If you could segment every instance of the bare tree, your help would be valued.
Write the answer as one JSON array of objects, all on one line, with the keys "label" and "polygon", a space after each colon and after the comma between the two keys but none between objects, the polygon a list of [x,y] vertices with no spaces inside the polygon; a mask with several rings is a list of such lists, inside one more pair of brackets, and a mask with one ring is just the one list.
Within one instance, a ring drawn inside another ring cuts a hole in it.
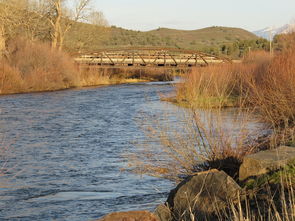
[{"label": "bare tree", "polygon": [[17,2],[14,0],[0,0],[1,5],[0,6],[0,56],[2,57],[5,50],[6,41],[11,38],[12,38],[17,35],[18,31],[19,33],[21,29],[24,29],[24,24],[26,21],[25,17],[27,17],[26,12],[27,11],[23,9],[26,5],[24,0]]},{"label": "bare tree", "polygon": [[86,15],[88,10],[87,7],[89,4],[91,0],[76,0],[74,5],[74,9],[70,10],[65,6],[67,2],[66,0],[48,0],[47,9],[47,18],[52,27],[52,31],[51,35],[52,39],[52,47],[54,48],[58,48],[61,50],[63,47],[65,36],[76,22],[83,20],[87,17]]},{"label": "bare tree", "polygon": [[97,26],[101,26],[104,27],[109,26],[108,22],[105,17],[103,13],[104,12],[96,11],[92,11],[89,15],[87,21],[88,19],[89,23]]},{"label": "bare tree", "polygon": [[33,3],[37,3],[37,0],[0,0],[0,52],[2,55],[5,50],[5,46],[7,41],[16,37],[17,36],[25,37],[32,40],[36,39],[42,39],[46,38],[45,36],[48,32],[48,24],[46,24],[46,21],[43,16],[40,15],[36,9],[35,5]]},{"label": "bare tree", "polygon": [[[89,6],[91,0],[0,0],[0,54],[4,51],[7,40],[15,38],[17,36],[25,37],[31,40],[39,39],[40,40],[50,41],[53,48],[63,49],[65,38],[74,25],[76,28],[76,32],[86,39],[81,39],[82,42],[88,41],[88,38],[93,38],[92,34],[92,29],[94,29],[96,34],[98,29],[101,29],[101,33],[105,31],[104,27],[108,25],[106,20],[101,12],[91,11],[88,6]],[[96,26],[85,26],[85,28],[90,34],[81,33],[80,28],[84,28],[79,22],[89,22],[88,18],[91,19],[91,23]]]}]

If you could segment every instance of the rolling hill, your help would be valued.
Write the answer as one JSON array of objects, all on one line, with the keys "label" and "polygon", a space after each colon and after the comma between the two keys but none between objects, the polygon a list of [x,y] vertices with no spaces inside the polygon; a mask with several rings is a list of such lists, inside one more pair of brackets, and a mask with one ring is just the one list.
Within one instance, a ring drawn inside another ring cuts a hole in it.
[{"label": "rolling hill", "polygon": [[149,33],[157,36],[162,38],[169,39],[176,42],[177,46],[181,48],[186,48],[199,49],[204,47],[219,46],[223,44],[231,43],[242,40],[253,40],[258,38],[254,34],[243,29],[237,28],[222,27],[218,27],[214,26],[215,27],[211,27],[195,30],[189,31],[169,29],[165,28],[161,28],[148,32]]},{"label": "rolling hill", "polygon": [[70,32],[66,40],[66,46],[70,51],[85,50],[95,50],[101,48],[113,48],[120,47],[145,46],[172,47],[177,48],[203,50],[205,48],[219,48],[225,44],[231,44],[238,41],[249,40],[256,40],[259,38],[252,33],[240,28],[220,27],[210,27],[191,31],[183,30],[179,30],[164,28],[144,32],[140,31],[129,30],[113,26],[104,28],[83,23],[78,23]]}]

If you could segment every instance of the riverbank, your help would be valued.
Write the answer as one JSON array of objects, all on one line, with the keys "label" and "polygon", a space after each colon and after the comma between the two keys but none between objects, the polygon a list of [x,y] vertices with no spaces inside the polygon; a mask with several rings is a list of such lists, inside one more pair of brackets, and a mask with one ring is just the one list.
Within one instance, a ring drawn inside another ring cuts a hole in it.
[{"label": "riverbank", "polygon": [[130,69],[126,68],[105,68],[79,67],[70,56],[63,52],[52,48],[47,44],[39,42],[33,42],[22,39],[16,39],[13,41],[9,42],[7,53],[0,61],[0,94],[8,94],[25,93],[62,90],[71,88],[117,84],[132,83],[150,81],[170,81],[174,78],[172,71],[159,69],[134,68]]},{"label": "riverbank", "polygon": [[[139,79],[128,78],[124,79],[112,79],[96,80],[99,82],[95,83],[82,83],[82,85],[73,86],[69,87],[55,88],[54,89],[48,88],[49,89],[44,88],[39,90],[35,89],[22,90],[18,91],[2,92],[0,89],[0,96],[10,95],[17,94],[36,93],[45,92],[50,92],[61,91],[65,90],[74,89],[94,87],[109,86],[113,85],[130,84],[142,83],[149,82],[160,82],[156,79]],[[168,81],[173,81],[173,78],[170,78],[172,79]]]},{"label": "riverbank", "polygon": [[234,179],[222,170],[211,169],[201,172],[195,173],[187,177],[174,188],[170,192],[166,201],[158,206],[153,212],[141,211],[119,212],[112,213],[104,217],[99,221],[128,220],[171,221],[176,221],[181,220],[188,221],[199,220],[222,221],[227,220],[252,221],[273,220],[277,221],[282,220],[292,220],[295,216],[295,197],[294,193],[295,177],[295,147],[282,146],[274,150],[263,151],[247,156],[244,160],[239,169],[240,174],[238,179]]},{"label": "riverbank", "polygon": [[[295,151],[295,96],[294,92],[295,78],[295,54],[294,45],[274,54],[259,52],[252,53],[239,64],[225,64],[196,69],[184,78],[184,82],[176,86],[176,97],[172,101],[178,105],[189,107],[186,121],[188,126],[174,129],[174,125],[160,126],[156,123],[146,130],[151,139],[151,143],[162,143],[161,148],[151,145],[135,154],[130,159],[131,168],[136,172],[171,180],[179,184],[169,195],[164,209],[160,207],[161,220],[281,220],[292,220],[295,213],[294,197]],[[235,102],[235,117],[242,123],[231,122],[224,115],[224,108]],[[249,129],[247,123],[255,118],[264,124],[253,133]],[[211,205],[216,201],[215,209]],[[177,196],[178,191],[182,192]]]},{"label": "riverbank", "polygon": [[0,89],[0,96],[3,95],[21,94],[30,93],[50,92],[60,91],[64,90],[75,89],[91,87],[109,86],[113,85],[128,84],[142,83],[147,82],[158,82],[158,80],[154,79],[146,80],[148,79],[114,79],[105,81],[95,84],[84,84],[75,86],[58,88],[53,88],[55,89],[49,88],[48,89],[44,88],[39,90],[37,89],[32,89],[16,91],[2,92]]},{"label": "riverbank", "polygon": [[61,88],[51,89],[43,89],[39,91],[37,90],[29,90],[16,92],[6,93],[0,93],[0,96],[11,95],[22,94],[33,93],[52,92],[62,91],[66,90],[77,89],[84,89],[96,87],[110,86],[115,85],[128,84],[132,84],[149,82],[153,82],[152,80],[138,79],[119,79],[115,80],[111,80],[94,84],[85,84],[77,86]]}]

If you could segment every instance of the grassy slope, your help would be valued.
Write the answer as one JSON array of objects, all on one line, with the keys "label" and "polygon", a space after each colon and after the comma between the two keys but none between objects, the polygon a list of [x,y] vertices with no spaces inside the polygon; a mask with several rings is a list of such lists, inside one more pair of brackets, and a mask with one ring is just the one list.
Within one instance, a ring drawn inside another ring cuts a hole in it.
[{"label": "grassy slope", "polygon": [[210,47],[216,47],[228,43],[232,43],[239,40],[244,40],[259,39],[255,35],[245,30],[237,28],[219,27],[210,27],[202,29],[189,31],[163,28],[145,32],[129,30],[117,27],[101,28],[86,24],[79,23],[69,33],[65,43],[67,48],[72,51],[83,50],[87,51],[108,47],[114,48],[115,47],[150,46],[173,47],[177,48],[196,49],[201,50]]},{"label": "grassy slope", "polygon": [[194,48],[199,49],[203,47],[217,46],[222,44],[231,43],[240,40],[248,40],[257,39],[257,36],[243,29],[238,28],[220,27],[210,27],[206,28],[196,30],[187,31],[162,28],[148,32],[157,36],[161,36],[163,38],[169,38],[176,41],[179,47],[184,48]]}]

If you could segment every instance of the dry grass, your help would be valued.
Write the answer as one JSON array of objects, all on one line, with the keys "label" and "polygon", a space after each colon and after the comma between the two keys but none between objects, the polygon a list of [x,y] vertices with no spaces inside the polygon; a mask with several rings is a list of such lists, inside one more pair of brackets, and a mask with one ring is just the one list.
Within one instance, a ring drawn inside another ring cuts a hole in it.
[{"label": "dry grass", "polygon": [[24,82],[22,76],[22,75],[18,69],[9,65],[7,62],[2,60],[1,62],[0,60],[0,82],[1,86],[0,87],[0,94],[7,94],[20,92],[24,90]]},{"label": "dry grass", "polygon": [[224,65],[219,65],[193,69],[192,73],[185,76],[185,81],[177,86],[177,92],[176,99],[178,103],[183,103],[187,106],[194,108],[208,108],[217,107],[232,106],[236,106],[235,101],[235,90],[237,86],[238,82],[234,72],[227,70],[232,69],[231,65],[226,64]]},{"label": "dry grass", "polygon": [[268,65],[261,66],[255,70],[255,73],[250,80],[247,81],[252,97],[250,101],[254,105],[258,107],[264,120],[269,123],[275,127],[287,127],[294,124],[295,116],[295,87],[294,89],[295,81],[295,51],[290,49],[281,54],[278,55],[273,58],[272,62]]},{"label": "dry grass", "polygon": [[293,142],[294,144],[295,114],[295,87],[294,89],[295,81],[295,48],[294,46],[275,56],[269,64],[258,67],[252,77],[245,82],[249,89],[250,97],[249,101],[258,111],[262,120],[275,130],[274,137],[274,146],[280,143]]},{"label": "dry grass", "polygon": [[99,70],[96,68],[86,67],[88,68],[80,68],[79,75],[80,73],[81,85],[82,86],[89,86],[102,85],[106,85],[110,84],[110,75],[108,71],[109,70]]},{"label": "dry grass", "polygon": [[249,97],[249,86],[246,82],[255,74],[258,69],[269,63],[271,58],[268,53],[260,51],[252,53],[245,58],[241,64],[224,64],[214,65],[206,67],[196,68],[184,78],[184,83],[180,84],[176,87],[176,101],[179,103],[194,109],[198,108],[203,108],[208,109],[212,108],[233,107],[244,107],[248,97]]},{"label": "dry grass", "polygon": [[2,59],[0,71],[1,87],[1,94],[16,93],[38,91],[48,91],[69,88],[78,85],[79,83],[78,73],[74,63],[71,58],[62,52],[51,49],[49,45],[37,42],[32,42],[22,39],[17,39],[10,42],[8,48],[8,54],[6,59]]},{"label": "dry grass", "polygon": [[182,117],[178,121],[177,125],[174,125],[168,117],[163,117],[160,121],[158,116],[144,116],[144,123],[140,123],[148,138],[147,142],[139,146],[133,154],[128,155],[129,161],[129,166],[137,173],[170,179],[177,182],[193,173],[213,168],[222,170],[237,179],[239,167],[245,154],[253,153],[259,147],[255,141],[258,128],[253,130],[252,124],[255,119],[250,119],[251,114],[247,112],[231,112],[231,110],[225,112],[220,109],[214,109],[212,110],[196,110],[192,111],[188,110],[181,111],[177,114]]},{"label": "dry grass", "polygon": [[169,81],[173,80],[173,76],[171,71],[167,70],[152,68],[112,68],[114,67],[106,68],[100,68],[88,66],[85,67],[81,66],[80,69],[80,77],[82,86],[91,86],[104,84],[108,85],[109,84],[132,83],[140,82],[145,81]]},{"label": "dry grass", "polygon": [[293,32],[293,33],[277,35],[275,38],[275,41],[274,41],[277,48],[277,50],[282,51],[287,50],[293,47],[294,47],[295,41],[295,32]]}]

